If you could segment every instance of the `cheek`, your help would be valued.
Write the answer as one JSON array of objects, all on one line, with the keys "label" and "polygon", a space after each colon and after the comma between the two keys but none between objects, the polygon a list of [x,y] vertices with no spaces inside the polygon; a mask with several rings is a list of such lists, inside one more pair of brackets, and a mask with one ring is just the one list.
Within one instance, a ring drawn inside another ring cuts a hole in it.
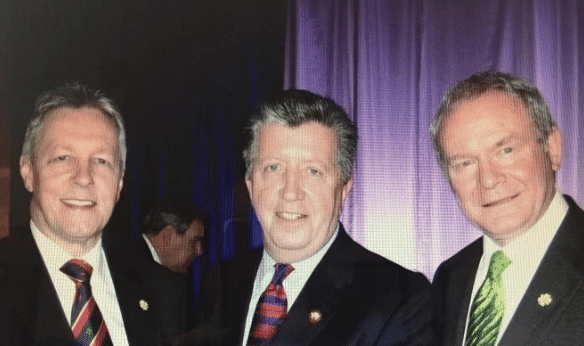
[{"label": "cheek", "polygon": [[273,204],[277,201],[277,193],[274,189],[269,186],[265,185],[260,185],[253,190],[253,194],[252,203],[255,209],[260,210],[264,210],[272,208]]},{"label": "cheek", "polygon": [[103,179],[99,179],[100,183],[99,184],[98,191],[99,195],[108,200],[117,200],[120,190],[119,185],[120,187],[120,182],[118,178],[114,177],[108,177]]}]

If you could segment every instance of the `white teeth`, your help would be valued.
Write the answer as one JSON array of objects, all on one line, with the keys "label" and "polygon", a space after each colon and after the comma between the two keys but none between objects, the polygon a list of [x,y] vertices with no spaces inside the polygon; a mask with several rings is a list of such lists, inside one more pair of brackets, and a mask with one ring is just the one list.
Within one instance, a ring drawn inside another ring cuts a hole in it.
[{"label": "white teeth", "polygon": [[285,219],[290,220],[295,220],[303,216],[302,214],[292,213],[282,212],[278,214],[280,215],[279,216]]},{"label": "white teeth", "polygon": [[64,199],[63,202],[76,206],[82,206],[80,207],[86,206],[90,206],[94,204],[94,202],[87,200],[80,200],[68,199]]}]

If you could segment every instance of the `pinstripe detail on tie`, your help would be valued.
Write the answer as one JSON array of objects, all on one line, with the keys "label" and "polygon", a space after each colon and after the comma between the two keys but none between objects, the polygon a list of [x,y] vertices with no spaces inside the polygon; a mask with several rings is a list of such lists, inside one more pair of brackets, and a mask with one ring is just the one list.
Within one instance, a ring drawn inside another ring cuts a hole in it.
[{"label": "pinstripe detail on tie", "polygon": [[92,294],[90,283],[90,279],[93,269],[87,262],[79,259],[72,259],[63,265],[60,270],[72,279],[76,286],[76,292],[71,313],[71,326],[74,337],[79,345],[88,346],[97,346],[112,345],[112,343],[106,324]]},{"label": "pinstripe detail on tie", "polygon": [[511,260],[500,250],[492,255],[486,279],[477,293],[473,302],[466,340],[465,346],[480,346],[495,345],[499,332],[502,320],[505,310],[505,289],[503,283],[502,272],[511,264]]},{"label": "pinstripe detail on tie", "polygon": [[259,299],[252,323],[247,344],[249,346],[269,345],[269,344],[276,333],[280,325],[283,321],[287,313],[287,297],[282,282],[294,269],[292,265],[276,264],[276,269],[274,275],[270,284]]}]

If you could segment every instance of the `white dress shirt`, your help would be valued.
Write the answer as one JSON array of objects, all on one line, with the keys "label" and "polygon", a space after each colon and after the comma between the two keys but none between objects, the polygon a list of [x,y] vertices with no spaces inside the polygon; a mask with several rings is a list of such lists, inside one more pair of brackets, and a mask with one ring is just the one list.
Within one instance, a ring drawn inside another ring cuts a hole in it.
[{"label": "white dress shirt", "polygon": [[[119,306],[109,268],[102,246],[101,238],[96,246],[81,258],[93,267],[93,271],[90,279],[90,283],[93,295],[105,321],[112,341],[115,346],[129,346],[120,308]],[[71,312],[76,291],[75,284],[67,275],[60,271],[60,268],[73,257],[56,244],[40,231],[38,229],[31,220],[30,225],[32,232],[34,238],[57,293],[59,299],[68,321],[71,325]]]},{"label": "white dress shirt", "polygon": [[[317,252],[312,256],[299,262],[291,263],[294,269],[286,278],[283,282],[283,286],[287,297],[288,311],[289,311],[308,279],[311,275],[315,268],[324,256],[338,235],[339,229],[338,225],[331,239]],[[250,330],[257,304],[261,295],[269,285],[274,275],[276,262],[264,249],[261,261],[256,274],[252,295],[248,309],[244,333],[243,345],[247,343]]]},{"label": "white dress shirt", "polygon": [[145,234],[141,234],[144,239],[150,251],[155,262],[162,265],[160,258],[157,253],[156,250],[149,239]]},{"label": "white dress shirt", "polygon": [[491,258],[494,252],[502,250],[512,262],[503,273],[503,280],[506,296],[506,306],[496,344],[498,344],[529,285],[544,255],[567,213],[569,207],[559,191],[555,195],[547,210],[538,222],[529,230],[502,248],[488,237],[483,236],[483,252],[475,278],[471,301],[467,315],[467,323],[463,345],[468,331],[468,325],[470,318],[470,312],[474,298],[486,277]]}]

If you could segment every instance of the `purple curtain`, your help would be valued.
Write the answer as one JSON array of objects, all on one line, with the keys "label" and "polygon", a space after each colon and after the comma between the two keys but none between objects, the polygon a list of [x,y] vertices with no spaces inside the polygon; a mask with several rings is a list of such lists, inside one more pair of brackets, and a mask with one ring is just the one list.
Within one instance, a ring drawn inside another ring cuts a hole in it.
[{"label": "purple curtain", "polygon": [[299,0],[289,2],[285,70],[285,87],[307,89],[333,98],[347,109],[358,126],[360,138],[353,191],[341,219],[356,240],[370,249],[411,269],[421,271],[431,278],[438,264],[478,237],[482,233],[466,220],[438,166],[429,135],[429,124],[447,88],[457,81],[480,70],[501,70],[526,77],[538,87],[546,98],[564,136],[564,161],[558,177],[558,188],[584,206],[584,5],[581,0],[474,1],[470,0],[415,1],[411,0]]}]

